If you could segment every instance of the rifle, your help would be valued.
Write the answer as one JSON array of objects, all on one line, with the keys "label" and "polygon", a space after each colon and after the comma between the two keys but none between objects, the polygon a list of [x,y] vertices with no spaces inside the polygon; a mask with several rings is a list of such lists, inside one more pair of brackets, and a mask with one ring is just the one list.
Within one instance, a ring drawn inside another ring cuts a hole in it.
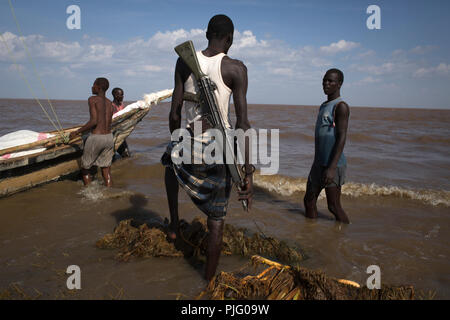
[{"label": "rifle", "polygon": [[[210,80],[208,76],[203,73],[199,64],[194,46],[192,41],[187,41],[175,47],[175,51],[192,72],[196,80],[200,92],[199,99],[199,103],[202,110],[202,114],[207,116],[213,127],[220,130],[226,142],[226,147],[222,149],[224,153],[225,159],[229,159],[226,156],[226,151],[234,151],[234,142],[231,141],[226,129],[224,122],[220,113],[214,92],[217,88],[215,84]],[[241,191],[245,185],[244,177],[238,166],[236,158],[233,152],[233,163],[230,164],[226,164],[234,183],[239,191]],[[245,211],[248,211],[248,205],[247,200],[242,200],[242,204]],[[221,140],[218,144],[222,144]]]}]

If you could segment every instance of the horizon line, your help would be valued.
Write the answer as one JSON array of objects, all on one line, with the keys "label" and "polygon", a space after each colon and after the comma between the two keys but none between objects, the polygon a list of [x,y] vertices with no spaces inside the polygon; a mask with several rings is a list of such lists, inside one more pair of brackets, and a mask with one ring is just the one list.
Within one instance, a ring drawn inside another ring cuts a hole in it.
[{"label": "horizon line", "polygon": [[[379,106],[357,105],[350,105],[351,108],[369,108],[392,109],[411,109],[434,110],[450,110],[450,106],[446,108],[446,107],[439,108],[439,107],[414,106]],[[279,104],[271,103],[258,103],[248,102],[247,105],[257,105],[274,106],[309,107],[317,107],[321,104],[314,105],[310,104],[295,104],[277,103]],[[87,101],[87,99],[56,99],[50,98],[51,101]],[[0,97],[0,100],[37,100],[34,98],[6,98]],[[129,103],[133,103],[139,100],[125,100],[124,102]],[[38,100],[47,101],[47,98],[38,98]],[[164,101],[159,103],[167,103],[171,101]],[[230,105],[234,105],[231,102]]]}]

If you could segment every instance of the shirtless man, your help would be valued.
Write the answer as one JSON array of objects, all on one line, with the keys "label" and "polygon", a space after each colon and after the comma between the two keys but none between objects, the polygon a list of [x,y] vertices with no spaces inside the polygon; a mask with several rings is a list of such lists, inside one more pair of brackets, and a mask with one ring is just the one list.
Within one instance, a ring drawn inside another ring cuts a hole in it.
[{"label": "shirtless man", "polygon": [[336,220],[348,224],[349,220],[340,203],[341,191],[341,187],[345,182],[346,166],[347,162],[343,152],[346,139],[349,116],[349,107],[347,103],[343,101],[340,95],[340,89],[343,83],[344,77],[342,71],[335,69],[330,69],[325,74],[322,82],[323,90],[328,99],[320,107],[316,123],[315,134],[315,155],[313,164],[308,179],[306,193],[304,199],[304,204],[307,218],[317,218],[317,209],[316,205],[318,197],[322,189],[325,188],[328,207],[329,211],[335,216]]},{"label": "shirtless man", "polygon": [[110,100],[106,98],[105,94],[110,85],[106,78],[97,78],[92,87],[92,95],[88,100],[90,114],[90,118],[88,122],[76,131],[71,132],[70,139],[91,129],[91,133],[85,142],[84,146],[83,155],[81,159],[82,175],[84,184],[87,185],[93,180],[88,170],[93,166],[97,166],[101,168],[105,186],[111,187],[112,183],[110,169],[114,152],[114,147],[113,136],[111,132],[112,112],[112,105]]},{"label": "shirtless man", "polygon": [[[175,241],[177,235],[178,227],[178,191],[180,183],[199,209],[207,215],[207,224],[209,232],[207,241],[205,277],[209,282],[215,274],[221,251],[224,222],[231,188],[231,179],[225,164],[217,164],[213,167],[200,164],[189,165],[178,167],[171,161],[170,152],[166,151],[161,162],[166,166],[165,173],[165,182],[170,214],[170,230],[167,236]],[[236,117],[236,129],[248,130],[250,126],[247,115],[247,106],[246,97],[248,82],[246,66],[240,61],[232,59],[226,55],[233,42],[234,27],[230,18],[224,15],[215,15],[209,22],[206,36],[208,40],[208,47],[197,54],[201,68],[218,85],[215,93],[218,98],[218,106],[225,114],[229,114],[229,107],[230,95],[233,95]],[[183,96],[185,91],[190,92],[196,90],[194,85],[195,81],[189,69],[182,60],[178,59],[175,70],[175,84],[169,118],[169,128],[171,133],[181,127],[181,112],[183,105]],[[252,197],[252,170],[249,161],[247,144],[246,153],[246,178],[246,188],[238,193],[239,200],[246,199],[250,209]],[[196,104],[185,101],[187,128],[195,132],[194,126],[202,123],[200,114],[196,114]],[[187,176],[209,182],[202,185],[190,185],[192,179],[186,179]],[[226,126],[232,127],[226,119]],[[180,174],[180,168],[184,174]]]}]

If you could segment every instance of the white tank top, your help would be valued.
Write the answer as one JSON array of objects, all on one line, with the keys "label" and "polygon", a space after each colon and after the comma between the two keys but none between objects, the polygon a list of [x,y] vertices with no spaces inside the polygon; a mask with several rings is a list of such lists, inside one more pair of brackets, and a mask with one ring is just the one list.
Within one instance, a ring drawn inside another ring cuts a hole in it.
[{"label": "white tank top", "polygon": [[[207,57],[200,51],[197,52],[197,57],[202,71],[216,84],[217,88],[214,92],[220,112],[227,128],[231,128],[229,114],[229,106],[232,90],[224,83],[221,72],[221,63],[224,56],[226,56],[223,52],[212,57]],[[184,101],[184,107],[186,111],[186,127],[190,127],[191,123],[197,120],[201,117],[197,109],[197,103],[189,101]],[[192,73],[184,84],[184,91],[197,94],[198,88],[196,81]]]}]

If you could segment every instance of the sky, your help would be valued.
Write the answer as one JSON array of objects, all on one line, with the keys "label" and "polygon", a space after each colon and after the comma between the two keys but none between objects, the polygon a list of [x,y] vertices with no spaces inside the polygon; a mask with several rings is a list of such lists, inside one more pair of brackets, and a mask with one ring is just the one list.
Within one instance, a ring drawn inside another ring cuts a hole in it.
[{"label": "sky", "polygon": [[[249,86],[247,97],[249,103],[301,105],[318,105],[326,100],[321,85],[323,75],[329,68],[340,68],[346,76],[340,93],[350,106],[407,107],[450,109],[448,94],[450,87],[450,41],[448,40],[450,1],[431,1],[395,0],[385,1],[343,0],[339,1],[235,0],[220,1],[204,0],[173,0],[155,1],[147,0],[107,1],[43,0],[37,1],[11,0],[23,36],[22,40],[7,0],[0,0],[0,67],[1,73],[0,98],[45,98],[39,77],[51,99],[87,99],[91,93],[90,89],[95,78],[103,76],[110,80],[110,88],[119,87],[124,89],[126,101],[140,100],[144,94],[173,87],[173,76],[177,55],[172,48],[187,40],[193,40],[195,47],[202,50],[207,46],[205,33],[209,19],[216,14],[226,14],[232,19],[235,27],[234,42],[228,55],[244,62],[248,68]],[[65,11],[72,5],[80,7],[80,29],[69,29],[66,23],[72,14]],[[380,8],[380,29],[369,29],[366,22],[373,14],[366,11],[371,4]],[[32,92],[21,77],[19,69],[29,82]],[[24,43],[32,59],[27,58]]]}]

